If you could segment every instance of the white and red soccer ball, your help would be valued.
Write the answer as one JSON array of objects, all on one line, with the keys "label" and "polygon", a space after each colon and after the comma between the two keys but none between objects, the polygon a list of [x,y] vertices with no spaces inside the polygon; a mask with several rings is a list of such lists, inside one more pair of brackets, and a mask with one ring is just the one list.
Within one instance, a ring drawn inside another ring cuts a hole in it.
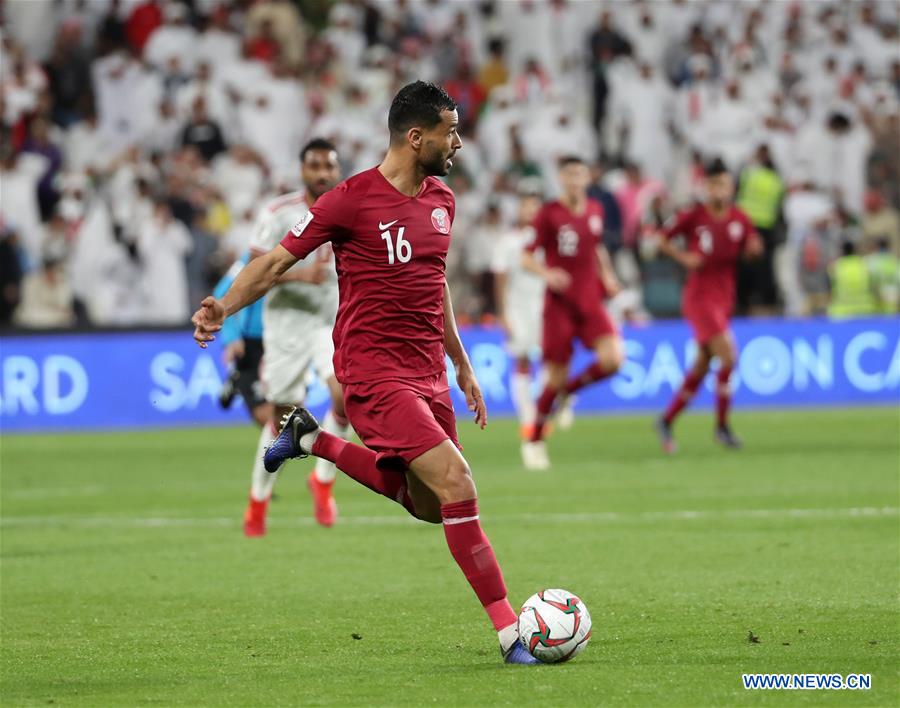
[{"label": "white and red soccer ball", "polygon": [[523,605],[518,618],[519,641],[534,657],[545,663],[555,663],[567,661],[581,652],[586,646],[591,635],[592,622],[588,609],[579,597],[565,590],[559,589],[547,589],[532,595]]}]

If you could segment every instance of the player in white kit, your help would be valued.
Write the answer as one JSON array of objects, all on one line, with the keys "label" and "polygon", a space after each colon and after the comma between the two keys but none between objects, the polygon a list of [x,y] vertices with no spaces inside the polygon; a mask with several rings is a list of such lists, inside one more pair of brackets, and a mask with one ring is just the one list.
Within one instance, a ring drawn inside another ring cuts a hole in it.
[{"label": "player in white kit", "polygon": [[541,351],[542,312],[544,297],[544,281],[521,266],[523,249],[535,239],[532,223],[541,205],[541,198],[534,194],[523,194],[520,201],[516,225],[503,233],[496,242],[492,259],[492,269],[495,280],[495,293],[499,318],[507,338],[507,350],[515,361],[515,369],[511,379],[511,397],[519,418],[523,440],[527,440],[535,420],[536,411],[533,392],[532,361]]},{"label": "player in white kit", "polygon": [[[262,376],[267,400],[274,405],[274,417],[269,426],[264,426],[254,463],[249,504],[245,514],[244,531],[249,536],[265,535],[267,509],[277,475],[266,472],[263,466],[264,450],[276,435],[280,418],[304,401],[311,372],[328,385],[332,404],[321,426],[333,434],[347,437],[350,429],[345,415],[341,388],[334,375],[332,331],[337,311],[338,289],[331,244],[325,244],[289,270],[267,296],[263,316],[263,353]],[[326,140],[314,139],[301,150],[301,176],[305,189],[281,196],[265,205],[257,218],[251,242],[251,258],[263,255],[279,244],[292,227],[305,217],[316,200],[340,181],[340,168],[335,147]],[[317,523],[329,527],[336,521],[337,509],[332,492],[335,475],[334,464],[320,458],[308,479]]]}]

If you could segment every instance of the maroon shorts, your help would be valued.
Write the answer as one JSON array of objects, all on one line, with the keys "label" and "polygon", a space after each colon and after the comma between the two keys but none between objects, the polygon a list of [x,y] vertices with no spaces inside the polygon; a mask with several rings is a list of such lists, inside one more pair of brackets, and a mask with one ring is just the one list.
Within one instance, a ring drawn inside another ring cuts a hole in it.
[{"label": "maroon shorts", "polygon": [[569,303],[555,299],[547,298],[544,308],[542,344],[544,361],[562,364],[567,364],[571,359],[574,349],[574,342],[576,338],[586,347],[592,350],[598,338],[605,336],[613,336],[618,334],[617,327],[600,301],[593,307],[579,308]]},{"label": "maroon shorts", "polygon": [[456,423],[446,372],[426,377],[363,383],[344,384],[343,391],[346,415],[365,446],[378,453],[377,464],[382,467],[405,469],[414,459],[448,439],[459,448]]},{"label": "maroon shorts", "polygon": [[728,331],[730,327],[729,316],[729,308],[721,307],[712,307],[708,305],[703,306],[685,301],[683,305],[683,314],[688,321],[694,333],[694,337],[701,346],[707,344],[713,337]]}]

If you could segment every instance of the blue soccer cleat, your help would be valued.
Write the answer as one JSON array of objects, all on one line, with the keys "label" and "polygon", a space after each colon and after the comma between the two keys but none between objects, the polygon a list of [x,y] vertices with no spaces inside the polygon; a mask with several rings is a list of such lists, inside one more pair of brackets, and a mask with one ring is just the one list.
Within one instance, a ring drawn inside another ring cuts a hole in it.
[{"label": "blue soccer cleat", "polygon": [[319,424],[309,411],[298,407],[285,416],[282,421],[281,431],[267,448],[264,457],[264,466],[267,472],[272,473],[276,472],[287,459],[308,457],[312,451],[301,446],[301,438],[305,435],[319,430]]},{"label": "blue soccer cleat", "polygon": [[504,655],[504,663],[509,664],[534,665],[543,663],[533,657],[517,640]]}]

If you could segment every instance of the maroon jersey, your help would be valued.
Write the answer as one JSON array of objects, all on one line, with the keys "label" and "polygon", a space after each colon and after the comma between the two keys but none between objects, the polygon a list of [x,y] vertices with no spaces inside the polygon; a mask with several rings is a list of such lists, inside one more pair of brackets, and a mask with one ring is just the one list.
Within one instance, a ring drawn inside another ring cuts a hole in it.
[{"label": "maroon jersey", "polygon": [[282,246],[301,259],[329,240],[333,246],[339,285],[339,307],[333,334],[335,349],[334,361],[336,378],[344,384],[431,376],[445,370],[443,300],[445,280],[445,260],[450,244],[450,230],[455,211],[455,201],[451,190],[435,177],[426,178],[417,197],[409,197],[396,190],[375,167],[346,180],[319,198],[307,214],[281,241]]},{"label": "maroon jersey", "polygon": [[605,292],[599,273],[599,264],[596,249],[602,243],[603,223],[603,209],[599,202],[588,198],[584,212],[580,215],[575,214],[559,201],[549,202],[541,208],[534,220],[535,236],[533,243],[526,247],[531,252],[543,248],[546,267],[563,268],[571,277],[571,284],[563,293],[555,293],[548,289],[546,297],[565,300],[583,310],[595,307],[603,299]]},{"label": "maroon jersey", "polygon": [[746,214],[733,205],[722,219],[717,218],[702,204],[698,204],[680,213],[666,230],[665,237],[671,239],[679,235],[684,237],[687,251],[700,254],[704,263],[688,275],[683,297],[685,307],[726,308],[729,312],[734,305],[736,272],[737,264],[750,240],[758,238],[755,229]]}]

